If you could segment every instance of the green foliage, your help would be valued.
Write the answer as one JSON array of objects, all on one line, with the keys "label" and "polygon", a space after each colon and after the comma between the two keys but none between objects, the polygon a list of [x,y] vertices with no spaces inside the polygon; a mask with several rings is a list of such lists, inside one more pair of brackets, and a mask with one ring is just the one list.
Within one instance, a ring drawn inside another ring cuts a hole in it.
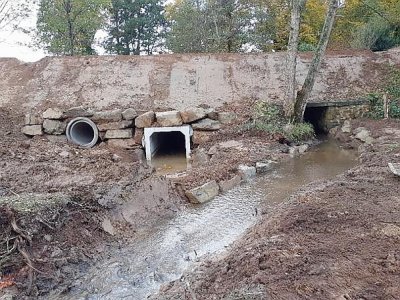
[{"label": "green foliage", "polygon": [[287,139],[294,142],[299,142],[311,139],[315,137],[315,132],[313,127],[312,124],[306,123],[296,123],[292,125],[289,125],[284,134]]},{"label": "green foliage", "polygon": [[92,46],[95,34],[102,26],[105,19],[102,12],[109,3],[109,0],[41,0],[39,6],[36,36],[38,45],[43,47],[48,52],[57,55],[81,55],[96,54]]},{"label": "green foliage", "polygon": [[109,37],[104,44],[106,50],[110,53],[123,54],[127,55],[132,54],[138,55],[141,53],[151,54],[155,51],[160,51],[163,47],[165,34],[165,30],[167,23],[164,14],[164,7],[161,1],[157,0],[138,0],[134,1],[128,0],[112,0],[112,4],[109,9],[110,21],[106,29],[109,35]]},{"label": "green foliage", "polygon": [[258,130],[266,132],[272,134],[280,134],[288,140],[296,143],[314,138],[315,134],[314,129],[312,125],[308,123],[299,123],[287,125],[287,120],[284,116],[283,107],[278,105],[268,103],[263,101],[260,101],[255,103],[254,109],[254,113],[253,122],[247,125],[246,130]]},{"label": "green foliage", "polygon": [[272,35],[273,29],[270,25],[272,16],[267,13],[267,9],[264,3],[258,0],[179,0],[168,6],[167,11],[168,18],[171,23],[171,29],[167,37],[167,45],[170,50],[177,53],[182,52],[235,52],[248,51],[250,46],[259,51],[268,48],[268,43],[273,37]]},{"label": "green foliage", "polygon": [[[393,67],[389,67],[390,71],[384,81],[385,85],[383,88],[384,93],[385,93],[390,101],[389,108],[389,117],[394,118],[400,118],[400,69]],[[383,93],[379,92],[380,93],[370,93],[367,97],[370,103],[370,110],[369,117],[375,119],[382,119],[384,116],[383,97]]]},{"label": "green foliage", "polygon": [[[374,93],[368,95],[368,98],[370,102],[370,111],[368,115],[370,118],[375,119],[383,119],[384,117],[383,95],[381,94]],[[389,117],[392,118],[400,119],[400,99],[394,99],[396,100],[391,100],[389,106]]]},{"label": "green foliage", "polygon": [[301,52],[314,52],[316,50],[316,46],[311,44],[305,43],[300,43],[298,49]]}]

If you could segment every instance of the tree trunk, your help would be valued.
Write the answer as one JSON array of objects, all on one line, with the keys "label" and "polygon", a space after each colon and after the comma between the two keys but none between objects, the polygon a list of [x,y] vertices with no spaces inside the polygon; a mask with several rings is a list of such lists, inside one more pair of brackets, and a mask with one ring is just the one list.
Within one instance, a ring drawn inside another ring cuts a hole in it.
[{"label": "tree trunk", "polygon": [[296,95],[296,70],[300,28],[301,12],[305,4],[305,0],[291,0],[291,10],[290,31],[288,45],[287,49],[286,68],[286,80],[285,103],[285,111],[286,117],[291,117],[294,113],[294,106]]},{"label": "tree trunk", "polygon": [[326,16],[325,21],[317,48],[310,66],[304,83],[301,90],[297,94],[297,95],[294,107],[293,121],[296,123],[299,123],[303,121],[304,113],[307,103],[309,99],[315,82],[316,76],[320,68],[321,61],[325,53],[329,40],[338,7],[338,0],[330,0],[328,11]]}]

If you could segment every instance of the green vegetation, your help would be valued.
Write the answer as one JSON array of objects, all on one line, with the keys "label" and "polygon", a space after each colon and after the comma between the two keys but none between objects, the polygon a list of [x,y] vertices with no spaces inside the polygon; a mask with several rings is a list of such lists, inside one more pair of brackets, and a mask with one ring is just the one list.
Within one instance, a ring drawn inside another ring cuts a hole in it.
[{"label": "green vegetation", "polygon": [[383,92],[372,93],[368,95],[368,99],[370,102],[370,110],[369,117],[375,119],[382,119],[384,116],[384,103],[383,98],[385,93],[390,101],[389,108],[389,118],[395,118],[400,119],[400,69],[394,67],[390,67],[390,71],[387,77],[384,81],[385,85],[383,88]]},{"label": "green vegetation", "polygon": [[164,8],[162,2],[158,0],[141,0],[137,1],[125,0],[112,0],[111,5],[108,11],[110,18],[109,24],[105,27],[109,35],[108,39],[105,41],[104,46],[109,53],[128,55],[131,54],[138,55],[141,53],[152,54],[155,50],[159,50],[163,48],[163,41],[165,34],[167,23],[164,14]]},{"label": "green vegetation", "polygon": [[109,0],[41,0],[39,6],[36,34],[37,44],[48,52],[57,55],[85,55],[96,54],[92,46],[96,32],[104,25],[105,18],[102,13],[107,5],[109,4]]},{"label": "green vegetation", "polygon": [[245,126],[245,130],[254,130],[266,132],[272,134],[279,134],[288,140],[292,142],[298,143],[304,141],[309,140],[315,137],[314,129],[312,125],[308,123],[297,123],[288,125],[288,121],[284,116],[283,107],[279,105],[273,104],[268,103],[263,101],[258,101],[260,102],[256,102],[253,116],[253,121]]},{"label": "green vegetation", "polygon": [[309,140],[315,137],[315,132],[313,126],[309,123],[295,123],[297,124],[289,125],[284,132],[285,137],[290,141],[297,142],[306,141],[304,140]]}]

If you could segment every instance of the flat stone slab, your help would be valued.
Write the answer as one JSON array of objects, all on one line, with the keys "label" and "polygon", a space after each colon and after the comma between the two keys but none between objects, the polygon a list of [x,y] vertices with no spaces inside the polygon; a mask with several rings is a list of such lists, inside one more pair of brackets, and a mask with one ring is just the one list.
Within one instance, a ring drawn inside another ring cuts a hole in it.
[{"label": "flat stone slab", "polygon": [[106,131],[104,138],[105,139],[129,139],[133,137],[133,134],[132,129],[122,129],[120,130],[110,130]]},{"label": "flat stone slab", "polygon": [[215,180],[213,180],[208,182],[203,185],[190,190],[185,192],[186,195],[191,203],[197,204],[204,203],[211,200],[218,195],[219,191],[219,186]]},{"label": "flat stone slab", "polygon": [[116,122],[106,123],[100,124],[97,126],[99,131],[103,131],[120,129],[124,129],[133,127],[133,120],[122,120],[124,121]]},{"label": "flat stone slab", "polygon": [[117,122],[122,120],[122,110],[118,109],[114,109],[116,110],[103,111],[94,113],[94,114],[92,117],[92,121],[101,122]]},{"label": "flat stone slab", "polygon": [[63,118],[63,111],[57,108],[48,108],[44,113],[43,111],[43,115],[42,115],[44,119],[50,119],[59,120]]},{"label": "flat stone slab", "polygon": [[81,106],[77,107],[73,107],[64,112],[63,118],[69,118],[86,117],[90,117],[94,115],[94,112],[90,110],[88,110]]},{"label": "flat stone slab", "polygon": [[388,163],[389,168],[392,173],[398,176],[400,176],[400,163]]},{"label": "flat stone slab", "polygon": [[202,119],[206,117],[206,113],[205,109],[199,108],[190,108],[180,112],[183,122],[185,123],[189,123]]},{"label": "flat stone slab", "polygon": [[43,135],[42,125],[30,125],[22,127],[22,128],[21,132],[26,135],[30,136]]},{"label": "flat stone slab", "polygon": [[164,112],[157,112],[156,115],[156,120],[159,125],[163,127],[175,126],[179,126],[182,125],[182,119],[180,114],[179,111],[168,111]]}]

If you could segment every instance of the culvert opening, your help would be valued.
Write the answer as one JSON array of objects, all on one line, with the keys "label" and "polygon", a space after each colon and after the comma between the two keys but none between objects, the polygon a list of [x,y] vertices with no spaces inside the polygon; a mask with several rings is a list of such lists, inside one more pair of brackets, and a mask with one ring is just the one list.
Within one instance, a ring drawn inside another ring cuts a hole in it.
[{"label": "culvert opening", "polygon": [[170,127],[160,127],[144,128],[144,146],[146,153],[146,159],[150,161],[154,158],[162,156],[182,156],[185,160],[190,158],[190,137],[192,133],[192,129],[189,125]]},{"label": "culvert opening", "polygon": [[152,155],[153,158],[156,158],[164,156],[181,156],[186,157],[185,137],[184,134],[178,131],[172,132],[156,132],[152,134],[150,138],[150,142],[152,145],[153,152]]},{"label": "culvert opening", "polygon": [[304,115],[304,121],[312,124],[317,135],[324,135],[328,133],[328,130],[325,123],[325,116],[327,111],[327,107],[306,107]]},{"label": "culvert opening", "polygon": [[66,131],[68,141],[85,148],[91,148],[97,143],[98,139],[98,131],[97,127],[90,119],[86,118],[75,118],[69,122]]}]

